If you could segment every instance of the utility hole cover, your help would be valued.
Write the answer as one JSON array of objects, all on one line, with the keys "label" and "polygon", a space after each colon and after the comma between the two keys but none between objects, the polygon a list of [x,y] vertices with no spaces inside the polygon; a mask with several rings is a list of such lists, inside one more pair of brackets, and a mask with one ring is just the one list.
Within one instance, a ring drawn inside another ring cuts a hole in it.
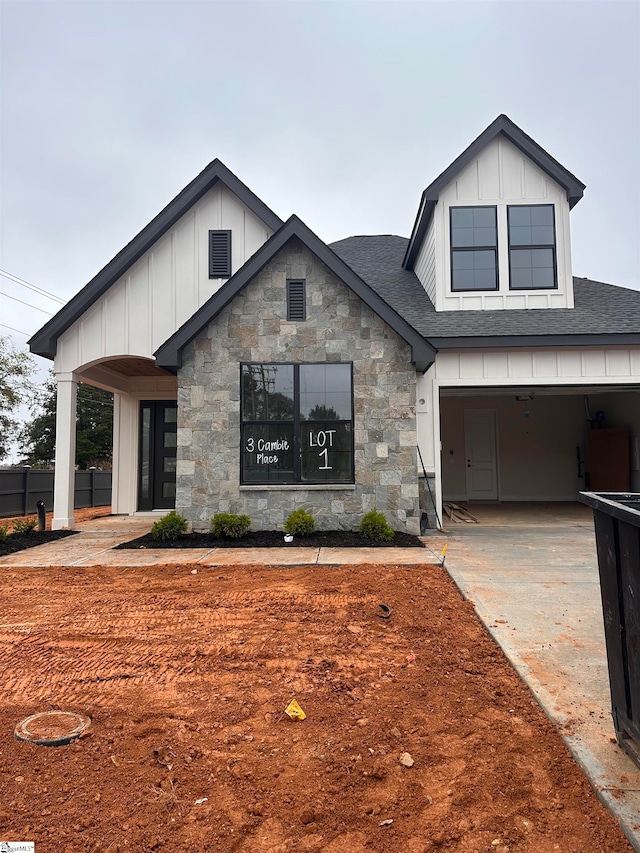
[{"label": "utility hole cover", "polygon": [[49,746],[58,746],[67,744],[84,734],[91,727],[91,720],[87,717],[74,712],[53,710],[32,715],[17,724],[14,733],[16,739],[28,741],[35,744]]}]

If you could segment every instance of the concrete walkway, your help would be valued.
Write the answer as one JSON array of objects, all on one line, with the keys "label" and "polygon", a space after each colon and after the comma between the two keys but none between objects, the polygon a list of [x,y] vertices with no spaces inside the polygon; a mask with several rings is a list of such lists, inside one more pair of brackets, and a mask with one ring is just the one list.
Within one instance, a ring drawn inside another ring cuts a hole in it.
[{"label": "concrete walkway", "polygon": [[0,567],[25,567],[110,565],[126,567],[194,563],[208,567],[254,562],[269,565],[335,565],[368,562],[404,564],[437,563],[441,548],[448,542],[446,568],[465,596],[473,601],[477,614],[561,733],[568,746],[603,801],[620,822],[634,849],[640,853],[640,770],[616,744],[612,720],[592,513],[582,505],[524,505],[472,508],[480,524],[454,524],[446,520],[447,532],[425,538],[430,550],[386,548],[352,549],[282,547],[274,549],[112,550],[114,546],[148,532],[153,519],[109,516],[82,523],[80,534],[0,559]]},{"label": "concrete walkway", "polygon": [[148,517],[106,516],[79,524],[77,535],[0,558],[0,567],[92,566],[97,565],[130,567],[155,565],[165,563],[176,565],[190,563],[206,566],[222,566],[254,563],[268,565],[343,565],[365,562],[383,564],[388,563],[410,565],[418,563],[433,564],[440,562],[439,555],[427,549],[413,548],[316,548],[289,546],[278,548],[247,548],[157,549],[113,550],[117,545],[148,533],[153,520]]}]

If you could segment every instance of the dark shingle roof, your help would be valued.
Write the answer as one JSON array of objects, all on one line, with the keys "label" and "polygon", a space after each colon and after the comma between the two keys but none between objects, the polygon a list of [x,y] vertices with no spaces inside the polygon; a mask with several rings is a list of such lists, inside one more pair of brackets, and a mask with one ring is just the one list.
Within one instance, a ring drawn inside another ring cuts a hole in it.
[{"label": "dark shingle roof", "polygon": [[415,274],[401,266],[409,240],[398,236],[381,235],[377,236],[355,236],[330,244],[332,249],[397,312],[421,334],[438,347],[453,343],[452,339],[467,339],[456,343],[471,345],[473,339],[493,339],[492,344],[508,343],[494,339],[565,337],[563,344],[584,343],[571,336],[635,336],[635,341],[620,340],[619,342],[640,344],[640,292],[586,279],[574,278],[575,309],[541,309],[458,311],[437,312]]}]

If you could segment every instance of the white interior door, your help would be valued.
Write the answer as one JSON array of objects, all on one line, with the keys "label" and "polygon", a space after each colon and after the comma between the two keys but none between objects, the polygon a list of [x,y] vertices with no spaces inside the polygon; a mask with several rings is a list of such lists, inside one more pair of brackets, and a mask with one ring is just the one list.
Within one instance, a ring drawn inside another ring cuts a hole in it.
[{"label": "white interior door", "polygon": [[496,414],[495,409],[465,409],[464,415],[465,433],[465,455],[467,500],[498,500],[497,467]]}]

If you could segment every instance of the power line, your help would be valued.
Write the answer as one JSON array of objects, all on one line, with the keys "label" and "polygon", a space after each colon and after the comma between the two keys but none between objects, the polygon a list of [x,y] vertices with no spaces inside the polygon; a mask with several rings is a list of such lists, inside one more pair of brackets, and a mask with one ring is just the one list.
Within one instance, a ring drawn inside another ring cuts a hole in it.
[{"label": "power line", "polygon": [[53,300],[63,305],[67,304],[65,300],[47,291],[35,286],[24,280],[4,270],[0,269],[0,275],[1,275],[21,285]]},{"label": "power line", "polygon": [[13,300],[21,304],[31,308],[42,312],[50,316],[53,316],[52,312],[50,312],[24,301],[17,298],[9,294],[0,291],[0,295]]},{"label": "power line", "polygon": [[22,335],[30,339],[31,335],[30,333],[26,333],[22,331],[3,323],[0,323],[0,327],[1,326]]},{"label": "power line", "polygon": [[[110,409],[114,408],[113,407],[113,402],[96,400],[83,400],[82,402],[88,406],[95,406],[93,405],[101,406],[105,406]],[[83,383],[81,384],[89,385],[89,383]],[[88,386],[94,388],[97,386]],[[103,388],[98,390],[104,390]],[[114,393],[112,392],[106,392],[109,393]]]}]

